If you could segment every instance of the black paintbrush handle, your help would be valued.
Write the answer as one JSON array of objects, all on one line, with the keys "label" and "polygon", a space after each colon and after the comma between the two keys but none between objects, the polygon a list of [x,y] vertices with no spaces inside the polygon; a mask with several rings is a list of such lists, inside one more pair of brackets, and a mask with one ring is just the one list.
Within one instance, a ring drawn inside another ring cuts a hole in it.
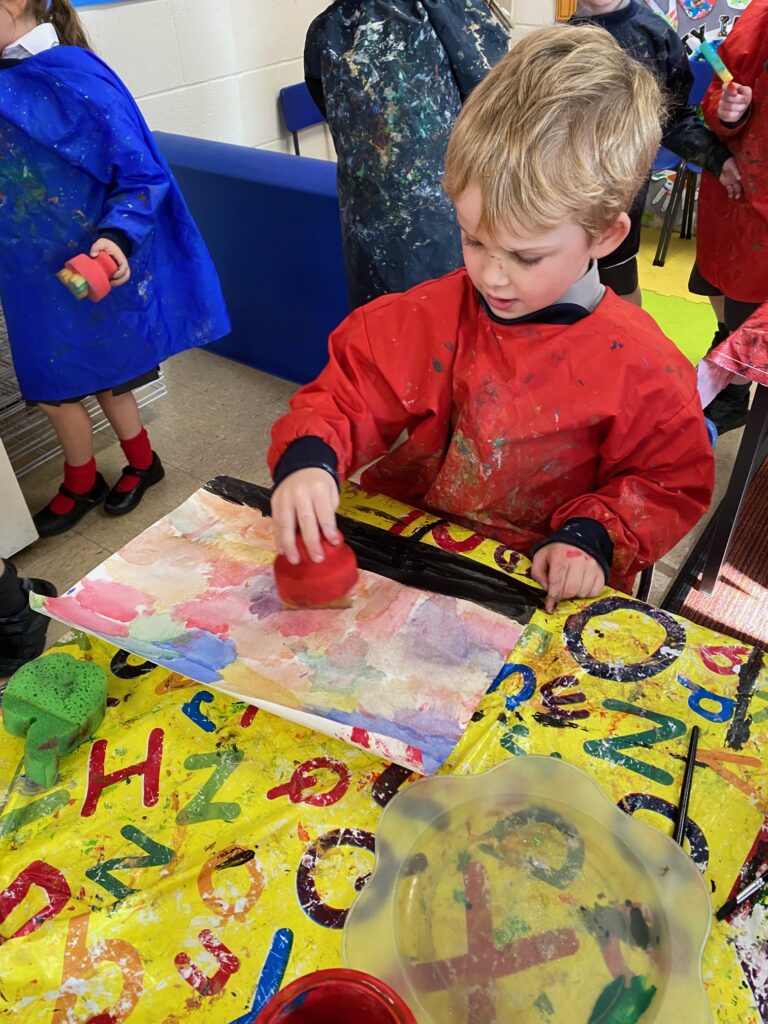
[{"label": "black paintbrush handle", "polygon": [[675,825],[674,839],[679,845],[683,845],[688,814],[688,810],[699,735],[699,726],[692,726],[684,776],[682,785],[677,818]]}]

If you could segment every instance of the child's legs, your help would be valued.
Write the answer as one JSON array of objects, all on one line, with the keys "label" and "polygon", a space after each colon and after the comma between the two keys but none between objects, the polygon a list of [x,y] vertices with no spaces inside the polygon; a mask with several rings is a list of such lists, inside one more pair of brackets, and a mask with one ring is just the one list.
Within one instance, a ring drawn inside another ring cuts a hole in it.
[{"label": "child's legs", "polygon": [[[642,307],[642,295],[639,283],[637,257],[633,256],[617,265],[605,267],[600,261],[598,266],[601,283],[610,288],[619,296],[637,306]],[[610,263],[613,254],[605,260]]]},{"label": "child's legs", "polygon": [[738,301],[723,296],[723,321],[727,326],[729,333],[732,333],[742,326],[747,319],[760,307],[761,303],[751,303]]},{"label": "child's legs", "polygon": [[48,418],[54,428],[64,453],[66,463],[72,466],[81,466],[89,462],[93,457],[93,437],[91,419],[80,401],[58,405],[39,403],[40,407]]},{"label": "child's legs", "polygon": [[[97,398],[117,435],[128,463],[119,480],[107,497],[104,509],[111,514],[122,514],[136,506],[146,488],[159,481],[164,474],[160,461],[153,451],[147,432],[143,428],[138,406],[132,392],[128,391],[115,396],[112,391],[97,393]],[[127,497],[133,491],[133,497]]]},{"label": "child's legs", "polygon": [[620,296],[625,300],[638,307],[642,309],[642,293],[640,287],[638,286],[631,292]]},{"label": "child's legs", "polygon": [[142,425],[140,412],[133,393],[129,391],[116,396],[110,390],[97,393],[96,397],[112,427],[120,440],[127,440],[135,437],[142,431]]},{"label": "child's legs", "polygon": [[[718,325],[725,325],[725,298],[718,288],[706,280],[698,269],[698,265],[695,262],[689,277],[688,288],[692,294],[706,296],[709,300],[717,319]],[[715,344],[719,344],[727,335],[718,331]]]},{"label": "child's legs", "polygon": [[719,324],[725,323],[725,297],[722,295],[709,295],[710,302]]},{"label": "child's legs", "polygon": [[0,619],[15,615],[27,606],[26,596],[23,592],[14,573],[6,571],[6,566],[4,561],[0,558]]}]

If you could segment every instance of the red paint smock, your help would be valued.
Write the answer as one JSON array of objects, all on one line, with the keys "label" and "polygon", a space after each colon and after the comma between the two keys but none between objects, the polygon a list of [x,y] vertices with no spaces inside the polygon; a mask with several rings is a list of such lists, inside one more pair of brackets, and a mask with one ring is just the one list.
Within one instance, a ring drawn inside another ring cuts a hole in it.
[{"label": "red paint smock", "polygon": [[728,146],[736,160],[742,176],[743,196],[736,200],[730,200],[724,187],[706,171],[702,174],[697,229],[697,265],[704,278],[733,300],[758,303],[768,300],[768,71],[765,66],[768,59],[768,0],[753,0],[717,51],[737,82],[753,89],[752,106],[745,121],[736,128],[727,128],[719,119],[717,111],[723,87],[719,78],[715,77],[703,100],[703,112],[708,124]]},{"label": "red paint smock", "polygon": [[362,475],[362,486],[453,519],[525,553],[572,517],[588,517],[604,524],[615,546],[610,585],[623,588],[637,571],[654,562],[682,538],[709,506],[713,485],[713,455],[704,422],[692,366],[648,315],[608,291],[592,313],[572,324],[535,323],[502,324],[488,315],[464,268],[402,294],[382,297],[352,313],[330,337],[330,361],[316,381],[300,389],[291,400],[291,410],[274,425],[268,465],[272,471],[292,441],[310,434],[320,438],[336,452],[341,479],[377,459]]}]

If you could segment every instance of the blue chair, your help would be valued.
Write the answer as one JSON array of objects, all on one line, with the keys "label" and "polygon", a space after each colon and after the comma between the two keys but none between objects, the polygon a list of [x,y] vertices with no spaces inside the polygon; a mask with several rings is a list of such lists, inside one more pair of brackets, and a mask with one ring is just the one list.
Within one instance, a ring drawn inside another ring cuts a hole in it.
[{"label": "blue chair", "polygon": [[[681,203],[683,203],[680,238],[688,239],[692,237],[698,176],[701,172],[701,168],[694,164],[690,164],[662,146],[658,151],[653,167],[653,173],[672,170],[676,171],[674,184],[666,212],[653,265],[664,267],[674,225]],[[689,105],[695,108],[699,106],[713,77],[713,69],[704,59],[696,58],[690,61],[693,80],[688,99]]]},{"label": "blue chair", "polygon": [[293,136],[295,155],[300,156],[298,133],[304,129],[324,122],[325,118],[314,101],[305,83],[303,82],[295,85],[282,88],[278,94],[284,121],[287,128]]},{"label": "blue chair", "polygon": [[293,382],[305,383],[317,376],[328,360],[328,337],[349,312],[342,246],[335,163],[270,151],[156,132],[155,139],[173,171],[217,267],[232,323],[232,333],[206,349]]}]

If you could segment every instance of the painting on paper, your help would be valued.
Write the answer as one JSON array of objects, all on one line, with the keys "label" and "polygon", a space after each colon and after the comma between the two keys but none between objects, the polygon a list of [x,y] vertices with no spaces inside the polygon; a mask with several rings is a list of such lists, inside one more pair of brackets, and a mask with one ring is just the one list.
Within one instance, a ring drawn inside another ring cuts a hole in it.
[{"label": "painting on paper", "polygon": [[35,599],[37,607],[61,621],[107,639],[131,653],[302,724],[353,743],[410,769],[429,774],[437,769],[455,746],[482,696],[501,669],[522,631],[522,625],[468,602],[415,589],[368,572],[361,572],[350,609],[283,611],[275,589],[272,571],[274,552],[271,521],[252,507],[236,504],[204,488],[96,568],[64,596],[54,599]]}]

